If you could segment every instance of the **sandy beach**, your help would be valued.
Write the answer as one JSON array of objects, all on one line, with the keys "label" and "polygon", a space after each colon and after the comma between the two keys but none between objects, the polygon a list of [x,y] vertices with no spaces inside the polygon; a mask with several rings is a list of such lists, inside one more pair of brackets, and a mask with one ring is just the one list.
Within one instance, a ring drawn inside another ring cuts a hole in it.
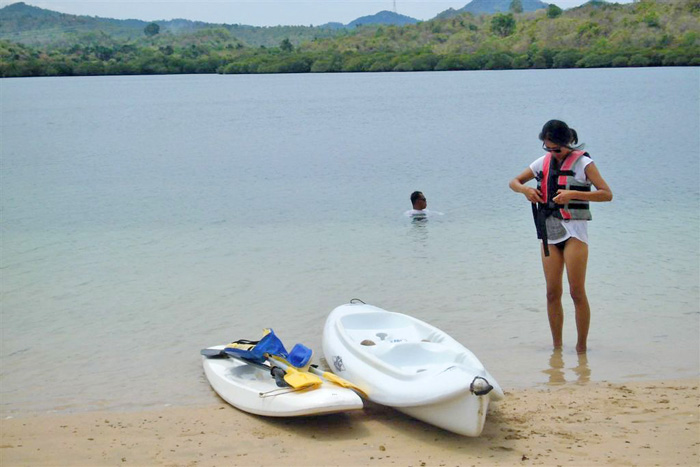
[{"label": "sandy beach", "polygon": [[222,401],[207,407],[177,407],[141,412],[98,412],[3,419],[0,463],[3,467],[48,465],[63,466],[83,465],[252,466],[292,465],[347,466],[384,465],[415,466],[526,465],[698,465],[700,461],[700,395],[698,378],[672,381],[568,384],[506,392],[506,399],[490,406],[485,429],[479,438],[462,437],[415,420],[392,409],[368,403],[362,411],[318,417],[286,419],[265,418],[241,412]]}]

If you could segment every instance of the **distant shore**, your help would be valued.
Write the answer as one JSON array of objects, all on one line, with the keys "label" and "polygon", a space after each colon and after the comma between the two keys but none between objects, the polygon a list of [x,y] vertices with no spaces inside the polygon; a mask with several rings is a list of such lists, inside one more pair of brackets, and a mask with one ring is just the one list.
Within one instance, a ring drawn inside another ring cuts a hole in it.
[{"label": "distant shore", "polygon": [[238,25],[174,22],[151,23],[93,18],[75,18],[19,3],[0,10],[3,29],[0,33],[0,77],[190,74],[214,73],[233,74],[445,71],[647,67],[700,65],[700,30],[697,26],[700,12],[692,2],[667,1],[624,4],[593,2],[565,11],[554,5],[531,12],[505,12],[482,15],[453,11],[424,22],[400,26],[393,24],[366,24],[349,28],[286,26],[259,28]]},{"label": "distant shore", "polygon": [[363,411],[319,417],[276,419],[255,416],[240,411],[221,401],[208,407],[166,409],[126,413],[108,412],[33,416],[3,420],[0,462],[3,466],[73,465],[241,465],[336,465],[351,466],[374,465],[425,466],[454,465],[697,465],[700,461],[700,378],[669,381],[571,384],[506,392],[506,399],[490,406],[485,429],[480,438],[467,438],[444,431],[413,419],[389,408],[368,403]]}]

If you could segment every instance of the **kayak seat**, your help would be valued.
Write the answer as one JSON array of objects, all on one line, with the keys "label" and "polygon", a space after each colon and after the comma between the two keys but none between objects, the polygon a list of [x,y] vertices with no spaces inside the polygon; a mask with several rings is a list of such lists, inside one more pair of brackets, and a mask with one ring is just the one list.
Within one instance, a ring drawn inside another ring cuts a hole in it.
[{"label": "kayak seat", "polygon": [[408,324],[405,318],[389,312],[368,312],[366,313],[361,313],[345,316],[340,319],[344,328],[349,329],[363,329],[367,330],[390,329],[404,327]]},{"label": "kayak seat", "polygon": [[374,353],[378,358],[387,364],[396,367],[405,372],[412,373],[418,373],[437,368],[441,370],[447,365],[455,363],[458,355],[455,351],[442,345],[430,342],[411,342],[407,343],[400,343],[389,346],[384,352],[380,352]]},{"label": "kayak seat", "polygon": [[385,329],[357,329],[345,328],[344,331],[351,341],[353,341],[364,346],[371,342],[377,345],[402,343],[411,341],[418,342],[422,340],[422,338],[413,327],[403,327],[405,328]]},{"label": "kayak seat", "polygon": [[339,319],[340,328],[353,340],[359,343],[365,340],[371,340],[378,344],[380,341],[393,342],[419,341],[429,334],[429,329],[422,329],[419,324],[411,320],[407,320],[405,316],[387,312],[370,312],[353,315],[345,316]]}]

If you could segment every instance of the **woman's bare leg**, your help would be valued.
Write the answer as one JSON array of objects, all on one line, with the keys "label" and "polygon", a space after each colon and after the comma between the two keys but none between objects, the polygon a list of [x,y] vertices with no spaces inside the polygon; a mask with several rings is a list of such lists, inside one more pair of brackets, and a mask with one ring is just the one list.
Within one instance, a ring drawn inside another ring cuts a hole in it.
[{"label": "woman's bare leg", "polygon": [[566,244],[563,255],[566,267],[571,296],[574,303],[578,338],[576,349],[578,353],[584,353],[587,349],[587,340],[590,323],[590,308],[586,293],[585,286],[588,252],[588,245],[585,243],[575,238],[571,238]]},{"label": "woman's bare leg", "polygon": [[564,320],[562,302],[562,284],[564,265],[564,256],[558,247],[549,246],[550,256],[546,257],[542,247],[542,261],[546,283],[547,311],[553,342],[553,347],[556,349],[562,347],[562,340],[563,324]]}]

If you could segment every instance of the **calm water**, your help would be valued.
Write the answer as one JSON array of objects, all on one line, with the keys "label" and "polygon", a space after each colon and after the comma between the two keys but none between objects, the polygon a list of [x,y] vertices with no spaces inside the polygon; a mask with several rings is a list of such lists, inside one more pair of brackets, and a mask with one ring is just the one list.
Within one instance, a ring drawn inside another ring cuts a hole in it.
[{"label": "calm water", "polygon": [[[325,318],[334,307],[356,297],[386,309],[408,313],[444,329],[473,350],[505,389],[561,382],[673,378],[698,375],[700,319],[700,68],[240,76],[187,76],[1,79],[2,296],[1,413],[7,415],[49,411],[116,410],[211,403],[216,399],[202,375],[198,352],[203,347],[241,338],[258,338],[269,325],[290,345],[301,341],[321,355],[320,336]],[[572,302],[566,297],[565,349],[562,356],[552,355],[544,302],[544,281],[528,203],[507,188],[508,181],[542,153],[536,134],[549,118],[561,118],[576,128],[616,196],[613,203],[595,204],[587,285],[593,312],[587,363],[576,359]],[[429,207],[446,215],[415,225],[402,216],[415,189],[425,192]]]}]

